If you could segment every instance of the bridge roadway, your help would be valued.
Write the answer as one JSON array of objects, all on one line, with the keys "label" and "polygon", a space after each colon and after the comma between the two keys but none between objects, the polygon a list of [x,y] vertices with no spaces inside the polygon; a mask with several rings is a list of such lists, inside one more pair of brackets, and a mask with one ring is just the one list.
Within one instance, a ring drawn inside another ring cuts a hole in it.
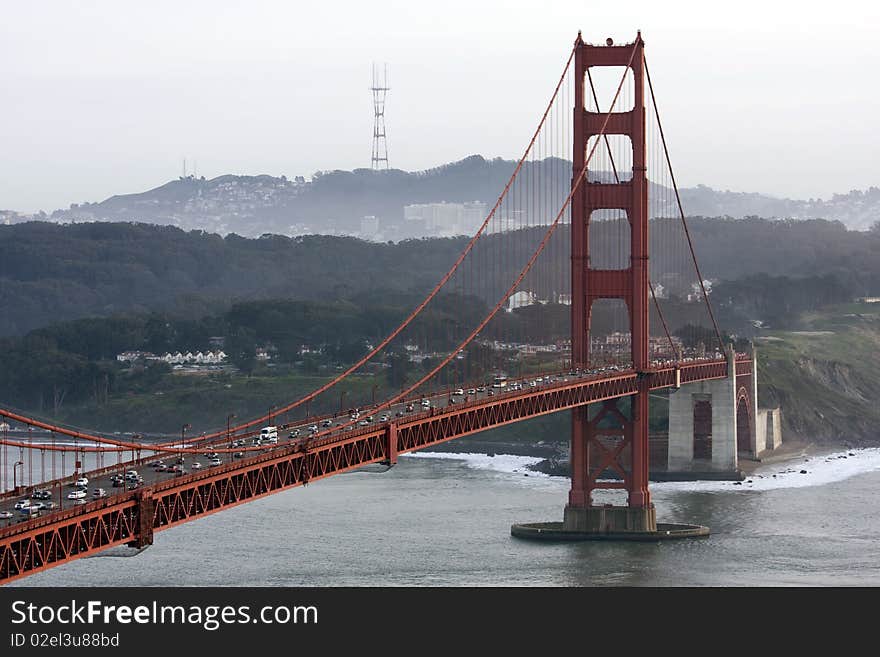
[{"label": "bridge roadway", "polygon": [[[53,510],[42,510],[38,515],[42,517],[77,506],[82,506],[95,499],[94,490],[104,490],[107,497],[123,497],[131,490],[126,485],[114,486],[112,478],[132,468],[144,479],[135,488],[151,487],[173,479],[215,468],[294,444],[303,445],[309,440],[309,427],[316,426],[322,431],[330,430],[329,436],[340,437],[351,431],[360,430],[367,426],[377,427],[426,412],[421,400],[427,400],[434,410],[448,406],[509,395],[520,390],[519,385],[531,389],[543,388],[554,382],[563,382],[619,371],[615,366],[590,371],[561,373],[509,379],[504,387],[494,387],[490,384],[463,388],[464,395],[454,394],[456,389],[452,388],[444,392],[402,401],[385,410],[376,412],[372,421],[367,421],[367,414],[353,408],[333,415],[316,416],[292,423],[279,425],[278,444],[265,444],[255,451],[252,440],[254,431],[245,438],[232,437],[234,444],[240,443],[241,451],[215,453],[222,463],[216,466],[210,465],[209,454],[214,454],[212,448],[230,448],[233,443],[226,437],[202,444],[195,437],[185,445],[202,445],[206,448],[198,455],[169,452],[153,454],[142,458],[138,464],[124,463],[102,468],[100,474],[85,472],[88,481],[86,497],[74,500],[67,497],[75,488],[73,475],[61,478],[48,486],[38,484],[26,488],[23,494],[0,501],[0,514],[9,513],[10,517],[0,519],[0,528],[26,521],[30,519],[13,507],[19,501],[28,501],[35,504],[42,501],[29,496],[35,491],[46,490],[52,493]],[[355,417],[349,415],[351,410],[358,411],[357,424],[344,426],[345,422]],[[159,470],[154,467],[161,462],[169,470]],[[171,466],[180,466],[183,472],[171,471]]]},{"label": "bridge roadway", "polygon": [[[142,547],[151,543],[154,532],[294,486],[373,463],[395,464],[397,455],[488,429],[589,403],[635,394],[642,376],[648,376],[651,390],[727,376],[727,362],[723,359],[699,359],[681,363],[679,367],[658,363],[646,374],[612,368],[511,379],[505,389],[488,386],[465,395],[453,395],[448,391],[428,397],[432,407],[423,409],[418,398],[379,412],[373,423],[346,429],[339,426],[349,415],[318,418],[279,427],[279,444],[243,454],[219,453],[220,465],[209,466],[206,457],[190,454],[184,455],[184,474],[169,474],[152,467],[157,460],[174,465],[178,455],[147,456],[137,468],[144,480],[136,490],[112,486],[111,471],[89,478],[86,502],[75,504],[66,498],[73,478],[58,482],[53,491],[54,500],[62,499],[59,507],[34,518],[21,520],[12,508],[15,498],[5,500],[0,507],[15,514],[0,531],[0,584],[111,546],[125,544]],[[308,426],[330,419],[334,428],[329,434],[310,439]],[[747,356],[737,355],[736,376],[751,374],[751,361]],[[94,488],[105,488],[109,497],[91,499]],[[228,438],[214,442],[214,447],[228,447]],[[386,422],[377,421],[382,414],[390,416]],[[193,462],[198,461],[202,468],[192,469]],[[290,437],[295,430],[304,435]],[[414,405],[408,413],[407,403]]]}]

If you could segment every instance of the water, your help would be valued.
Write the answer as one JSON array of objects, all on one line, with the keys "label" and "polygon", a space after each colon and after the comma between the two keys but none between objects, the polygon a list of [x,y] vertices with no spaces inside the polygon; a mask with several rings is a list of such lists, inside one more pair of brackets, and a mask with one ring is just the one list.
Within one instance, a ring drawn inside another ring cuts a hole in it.
[{"label": "water", "polygon": [[[524,471],[530,457],[440,454],[405,457],[387,473],[354,471],[231,509],[155,535],[156,544],[136,556],[96,556],[75,561],[10,584],[53,586],[259,585],[264,586],[657,586],[880,585],[880,524],[875,502],[880,492],[880,449],[863,449],[844,459],[843,453],[763,466],[748,483],[736,487],[732,482],[684,482],[651,484],[660,521],[694,522],[712,527],[709,539],[651,543],[534,543],[510,537],[510,524],[561,519],[569,481]],[[106,554],[119,555],[132,551],[119,548]]]}]

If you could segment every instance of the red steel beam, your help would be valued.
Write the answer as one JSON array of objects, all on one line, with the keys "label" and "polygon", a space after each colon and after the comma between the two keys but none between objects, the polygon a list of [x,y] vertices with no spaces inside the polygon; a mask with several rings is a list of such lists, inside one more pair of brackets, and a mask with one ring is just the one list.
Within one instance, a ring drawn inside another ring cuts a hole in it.
[{"label": "red steel beam", "polygon": [[[491,428],[571,408],[584,408],[588,404],[635,394],[641,384],[637,374],[631,371],[593,378],[579,378],[536,389],[531,388],[411,416],[394,423],[354,431],[343,437],[332,436],[287,446],[204,472],[196,473],[110,499],[100,500],[0,529],[0,584],[115,546],[129,544],[139,548],[152,542],[153,533],[280,491],[372,463],[396,461],[397,454],[409,452]],[[685,363],[679,367],[682,384],[728,376],[726,360]],[[653,368],[646,383],[652,390],[676,385],[675,367]],[[748,360],[736,360],[737,374],[744,375],[752,369]]]}]

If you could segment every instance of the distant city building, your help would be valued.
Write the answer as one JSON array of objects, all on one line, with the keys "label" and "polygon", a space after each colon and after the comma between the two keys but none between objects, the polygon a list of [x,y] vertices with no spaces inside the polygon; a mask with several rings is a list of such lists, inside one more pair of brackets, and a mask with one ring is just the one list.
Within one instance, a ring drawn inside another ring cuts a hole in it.
[{"label": "distant city building", "polygon": [[166,353],[161,356],[156,356],[150,352],[136,351],[126,351],[121,353],[116,356],[117,361],[122,362],[134,362],[138,360],[153,361],[159,361],[171,365],[181,365],[185,364],[204,365],[213,365],[222,363],[227,359],[227,354],[221,350],[216,351],[198,352],[194,354],[190,351],[183,355],[181,352],[171,353]]},{"label": "distant city building", "polygon": [[[703,293],[699,282],[691,284],[691,292],[687,296],[687,301],[692,302],[703,301]],[[707,296],[712,293],[712,282],[709,280],[703,280],[703,285]]]},{"label": "distant city building", "polygon": [[116,360],[119,362],[133,362],[141,359],[145,360],[154,358],[154,354],[150,352],[138,351],[126,351],[116,355]]},{"label": "distant city building", "polygon": [[533,292],[527,291],[517,291],[509,297],[506,310],[510,312],[517,308],[532,305],[537,302],[536,296]]},{"label": "distant city building", "polygon": [[517,308],[537,304],[545,305],[549,303],[554,303],[562,305],[571,305],[571,294],[565,293],[555,293],[551,294],[549,299],[538,298],[534,292],[528,291],[518,291],[510,296],[507,303],[506,310],[510,312]]},{"label": "distant city building", "polygon": [[376,235],[379,231],[379,222],[377,217],[372,215],[362,217],[360,224],[360,232],[362,237],[371,237]]},{"label": "distant city building", "polygon": [[486,234],[493,234],[518,230],[527,226],[527,216],[525,212],[521,210],[508,210],[496,213],[496,214],[486,228]]},{"label": "distant city building", "polygon": [[404,207],[404,217],[407,222],[420,222],[425,232],[430,235],[439,236],[450,236],[474,233],[486,217],[486,204],[479,201],[462,203],[449,203],[445,202],[409,205]]}]

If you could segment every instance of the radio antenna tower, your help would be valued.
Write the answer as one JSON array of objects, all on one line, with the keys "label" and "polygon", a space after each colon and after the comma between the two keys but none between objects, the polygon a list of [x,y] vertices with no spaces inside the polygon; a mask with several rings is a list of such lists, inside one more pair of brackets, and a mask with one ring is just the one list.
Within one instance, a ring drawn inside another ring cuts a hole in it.
[{"label": "radio antenna tower", "polygon": [[388,169],[388,159],[386,133],[384,118],[386,93],[391,89],[387,85],[387,65],[385,63],[381,82],[380,82],[376,64],[374,62],[372,73],[372,84],[371,89],[373,97],[374,111],[374,122],[372,156],[371,164],[373,170]]}]

